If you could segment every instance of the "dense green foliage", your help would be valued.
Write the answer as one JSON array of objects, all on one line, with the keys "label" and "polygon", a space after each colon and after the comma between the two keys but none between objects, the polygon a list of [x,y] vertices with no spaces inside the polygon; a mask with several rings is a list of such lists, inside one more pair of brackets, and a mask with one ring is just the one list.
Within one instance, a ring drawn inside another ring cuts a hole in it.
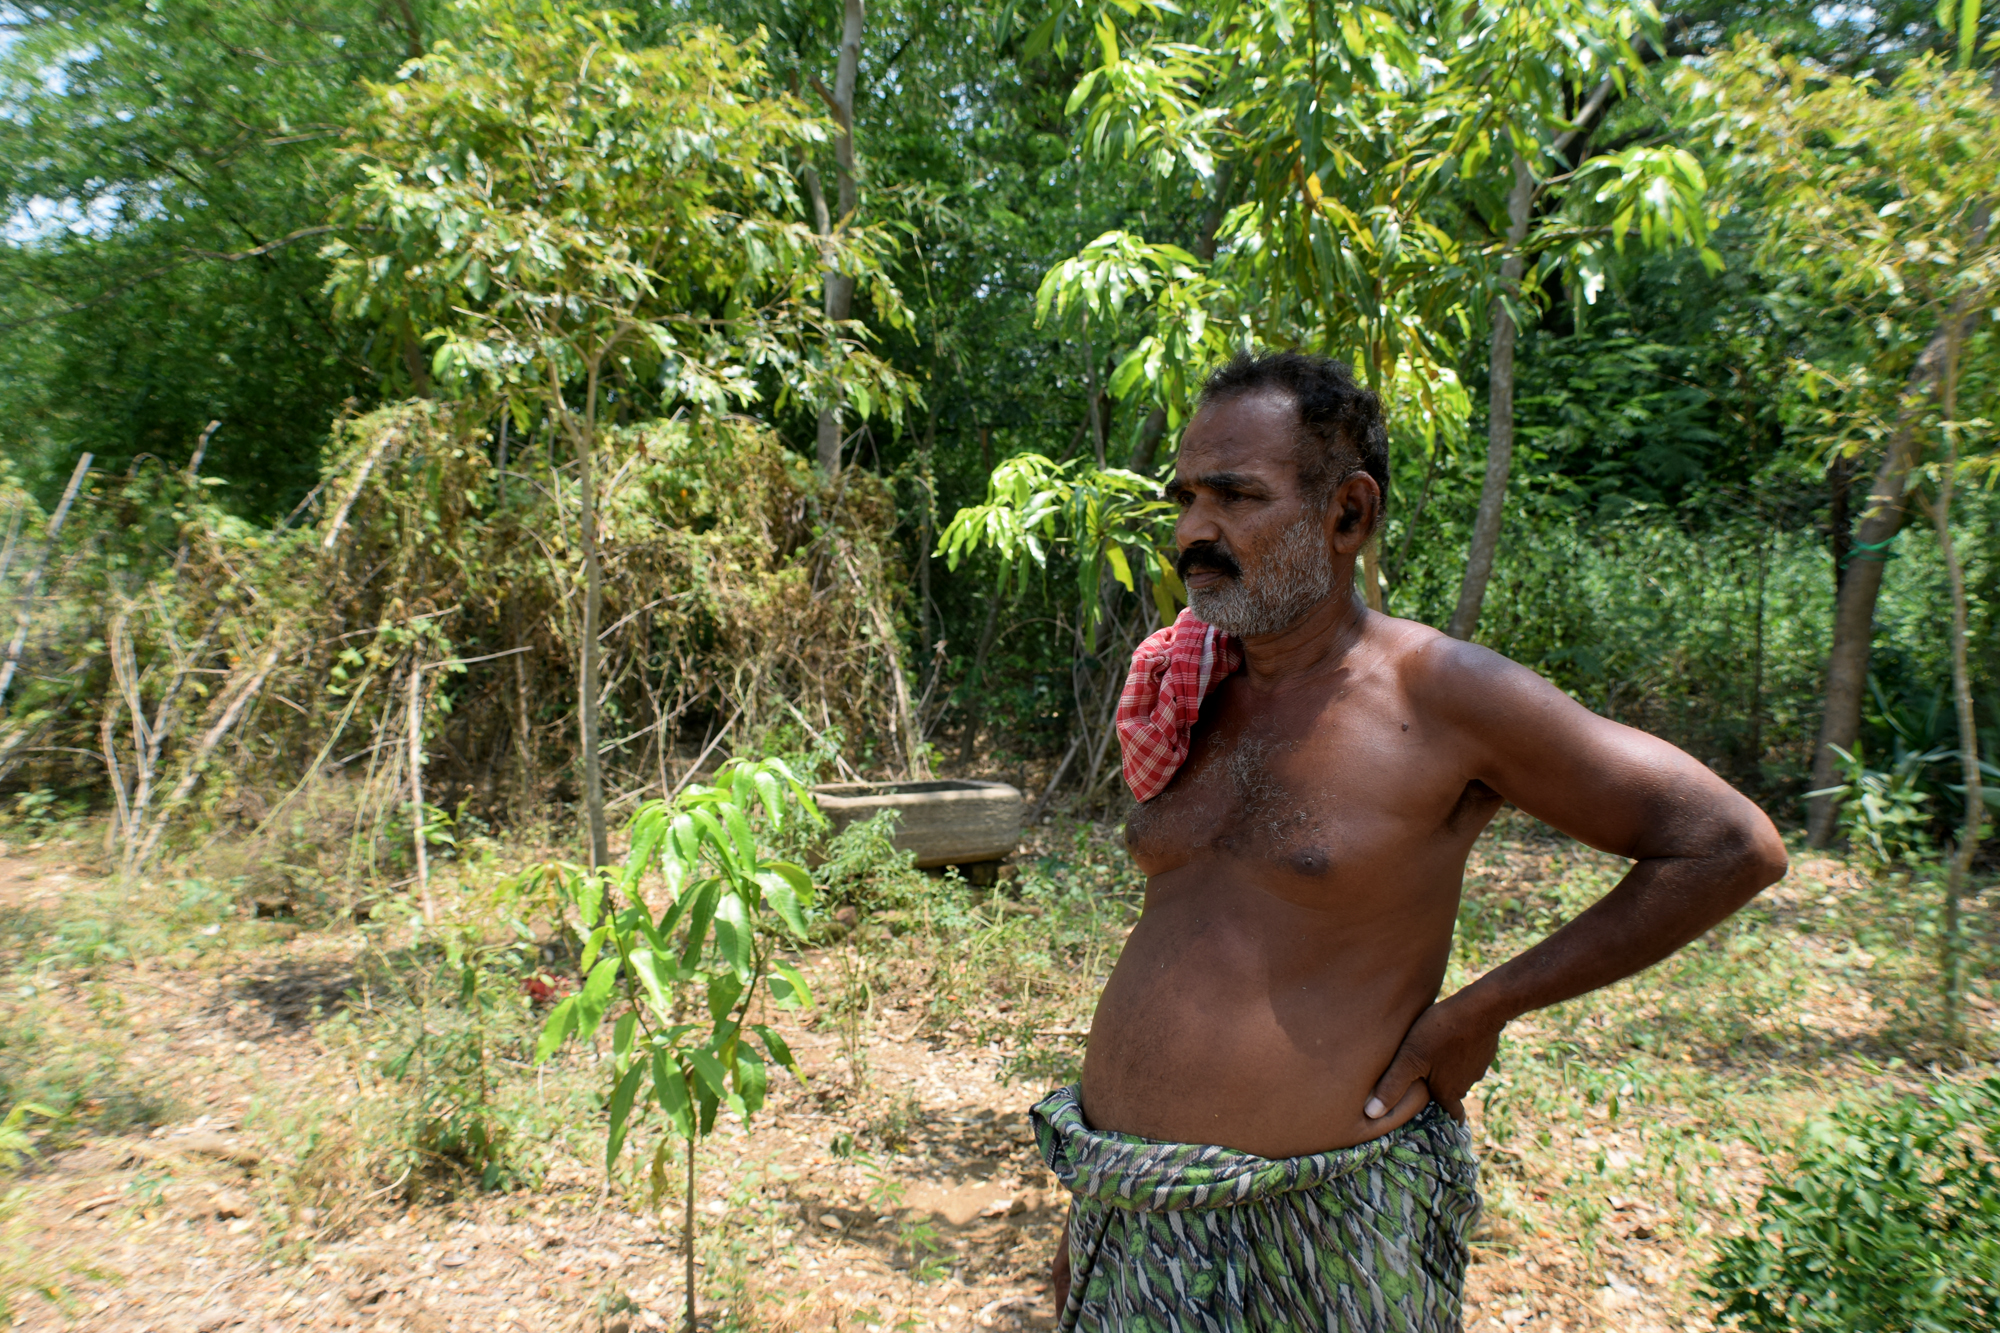
[{"label": "dense green foliage", "polygon": [[[848,571],[835,539],[822,565],[891,589],[859,634],[908,686],[892,716],[824,713],[876,761],[907,754],[911,726],[945,756],[1020,776],[1082,744],[1066,798],[1109,799],[1099,716],[1128,642],[1157,617],[1158,529],[1115,558],[1096,540],[1058,544],[1028,578],[1000,583],[1000,554],[961,544],[947,570],[937,540],[1006,460],[1038,455],[1082,478],[1124,464],[1157,478],[1203,365],[1244,335],[1341,350],[1390,391],[1395,478],[1378,561],[1390,611],[1444,624],[1463,569],[1483,467],[1488,332],[1515,148],[1539,183],[1522,250],[1514,473],[1481,637],[1610,714],[1663,731],[1788,813],[1806,784],[1836,585],[1850,561],[1887,559],[1863,752],[1891,760],[1894,709],[1935,698],[1950,680],[1944,569],[1925,530],[1857,555],[1851,536],[1906,373],[1952,294],[1984,290],[1963,207],[1993,170],[1982,50],[1922,4],[1837,13],[1805,6],[1484,8],[1439,20],[1419,7],[1191,14],[1144,6],[871,5],[862,36],[854,118],[857,216],[817,221],[804,181],[836,175],[829,98],[842,15],[834,4],[641,5],[618,17],[494,4],[271,12],[163,3],[23,6],[5,51],[0,437],[27,493],[19,550],[32,549],[80,450],[107,476],[149,454],[178,468],[212,420],[203,513],[268,526],[323,486],[293,525],[327,524],[362,462],[340,417],[421,391],[460,396],[445,507],[396,489],[429,473],[397,467],[381,507],[355,509],[358,548],[385,552],[382,519],[455,530],[459,505],[574,560],[575,419],[633,428],[658,414],[753,411],[794,458],[811,456],[815,406],[831,393],[904,411],[849,421],[853,480],[888,542]],[[520,541],[477,542],[452,560],[500,628],[452,630],[436,660],[521,648],[536,719],[507,702],[511,660],[471,669],[494,684],[453,701],[442,789],[491,813],[549,786],[512,762],[522,732],[544,776],[575,761],[556,721],[574,679],[575,607],[514,596]],[[603,614],[645,669],[606,668],[608,764],[658,772],[657,719],[706,741],[745,707],[761,729],[791,722],[747,687],[683,691],[669,666],[710,629],[617,593]],[[28,644],[42,678],[21,706],[71,699],[73,734],[7,778],[93,792],[97,732],[111,667],[82,618],[72,638],[39,623]],[[1973,693],[1989,730],[2000,671],[1993,497],[1971,473],[1952,515],[1967,581]],[[142,572],[180,546],[150,525],[91,518],[95,481],[52,569],[75,592],[103,585],[90,560]],[[1952,116],[1862,151],[1796,90],[1834,87],[1848,109],[1917,103],[1964,56]],[[363,597],[377,618],[460,601],[433,550]],[[1992,420],[1994,334],[1981,323],[1961,349],[1957,421]],[[865,277],[851,326],[824,326],[814,271],[830,258]],[[646,487],[609,508],[688,535],[711,529]],[[833,531],[800,488],[783,552]],[[1925,795],[1939,846],[1956,798],[1939,764]],[[1711,55],[1746,35],[1774,44],[1725,68]],[[601,475],[625,486],[632,457],[609,445]],[[795,643],[824,641],[761,601]],[[1877,220],[1865,244],[1839,249],[1864,214]],[[1883,245],[1903,245],[1909,271],[1884,269]],[[1799,188],[1851,208],[1799,209]],[[608,59],[564,66],[579,42]]]},{"label": "dense green foliage", "polygon": [[2000,1148],[2000,1081],[1991,1081],[1878,1104],[1849,1105],[1807,1125],[1793,1170],[1761,1193],[1755,1230],[1726,1241],[1708,1279],[1727,1313],[1756,1333],[1829,1330],[1987,1330],[2000,1318],[2000,1173],[1993,1153]]}]

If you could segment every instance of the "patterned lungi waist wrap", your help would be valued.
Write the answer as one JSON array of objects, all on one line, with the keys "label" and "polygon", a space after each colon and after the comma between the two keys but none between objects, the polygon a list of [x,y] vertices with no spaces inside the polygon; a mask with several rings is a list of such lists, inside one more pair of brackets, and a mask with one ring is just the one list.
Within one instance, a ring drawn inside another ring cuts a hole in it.
[{"label": "patterned lungi waist wrap", "polygon": [[1098,1333],[1244,1333],[1307,1329],[1338,1333],[1456,1333],[1470,1230],[1478,1214],[1477,1167],[1467,1132],[1434,1104],[1386,1136],[1352,1147],[1287,1159],[1269,1159],[1221,1147],[1168,1143],[1090,1128],[1084,1120],[1077,1086],[1052,1092],[1030,1114],[1043,1158],[1074,1195],[1067,1228],[1073,1285],[1058,1327]]}]

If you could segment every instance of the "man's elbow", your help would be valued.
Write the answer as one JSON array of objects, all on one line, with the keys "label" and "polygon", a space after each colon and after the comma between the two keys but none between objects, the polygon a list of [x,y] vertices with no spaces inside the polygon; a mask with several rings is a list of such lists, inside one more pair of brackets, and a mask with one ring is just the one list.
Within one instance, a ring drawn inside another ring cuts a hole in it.
[{"label": "man's elbow", "polygon": [[1772,821],[1752,804],[1732,838],[1738,871],[1745,888],[1745,900],[1782,879],[1788,869],[1788,853],[1782,838]]}]

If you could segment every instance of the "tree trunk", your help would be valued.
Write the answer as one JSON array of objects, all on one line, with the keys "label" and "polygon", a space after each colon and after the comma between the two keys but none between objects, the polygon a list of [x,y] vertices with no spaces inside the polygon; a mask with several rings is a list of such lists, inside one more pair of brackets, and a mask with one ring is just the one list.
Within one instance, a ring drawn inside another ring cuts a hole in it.
[{"label": "tree trunk", "polygon": [[1490,303],[1489,443],[1485,474],[1459,597],[1445,631],[1454,638],[1470,641],[1477,627],[1500,536],[1514,440],[1514,357],[1517,330],[1504,298],[1519,295],[1519,283],[1526,269],[1520,249],[1527,235],[1536,183],[1526,162],[1517,154],[1513,161],[1514,186],[1509,195],[1508,252],[1501,267],[1502,290]]},{"label": "tree trunk", "polygon": [[1083,312],[1081,321],[1083,354],[1085,363],[1087,399],[1086,421],[1093,444],[1096,466],[1101,472],[1106,466],[1106,430],[1101,408],[1098,374],[1089,327],[1089,313],[1087,307]]},{"label": "tree trunk", "polygon": [[1834,559],[1835,597],[1837,607],[1840,588],[1844,581],[1851,554],[1853,538],[1851,504],[1851,487],[1854,469],[1854,458],[1842,449],[1830,460],[1828,468],[1829,502],[1828,518],[1830,551]]},{"label": "tree trunk", "polygon": [[997,591],[988,595],[988,611],[976,649],[972,666],[963,685],[969,699],[965,711],[965,731],[962,739],[959,759],[961,766],[970,764],[976,745],[976,738],[985,713],[979,702],[984,698],[981,688],[985,666],[996,635],[1002,600]]},{"label": "tree trunk", "polygon": [[425,806],[422,779],[423,758],[422,741],[422,663],[420,657],[413,654],[410,669],[407,700],[408,760],[410,768],[410,797],[416,877],[420,902],[426,924],[435,924],[435,912],[428,884],[427,848],[425,837]]},{"label": "tree trunk", "polygon": [[1960,1009],[1963,965],[1961,897],[1979,846],[1984,806],[1978,735],[1968,663],[1968,608],[1963,571],[1949,525],[1959,454],[1957,445],[1956,386],[1958,356],[1964,324],[1956,320],[1946,351],[1944,373],[1944,463],[1935,502],[1929,507],[1948,581],[1952,608],[1950,634],[1953,691],[1965,805],[1964,820],[1946,875],[1943,952],[1945,1037],[1949,1043],[1961,1041]]},{"label": "tree trunk", "polygon": [[[601,571],[599,558],[594,466],[594,431],[588,416],[582,429],[574,430],[580,478],[580,524],[585,570],[585,592],[579,668],[579,714],[582,773],[592,868],[600,868],[609,864],[599,749],[599,663],[598,626],[601,614]],[[595,374],[589,391],[594,409]]]},{"label": "tree trunk", "polygon": [[686,1141],[686,1183],[683,1228],[683,1253],[686,1294],[686,1333],[696,1333],[698,1326],[698,1307],[696,1281],[696,1251],[695,1238],[696,1216],[696,1140],[691,1132]]},{"label": "tree trunk", "polygon": [[[823,235],[831,235],[833,227],[846,227],[857,207],[853,121],[854,94],[864,23],[864,0],[845,0],[842,36],[837,63],[835,83],[831,96],[815,80],[815,85],[829,103],[839,129],[835,139],[838,211],[831,219],[826,216],[815,173],[807,182],[816,202],[817,220]],[[831,477],[839,470],[843,427],[841,405],[836,401],[821,407],[817,425],[817,457],[821,474]],[[848,320],[855,284],[853,277],[829,268],[823,276],[823,309],[830,323]]]},{"label": "tree trunk", "polygon": [[[1837,785],[1838,748],[1851,751],[1858,735],[1872,643],[1873,613],[1883,580],[1888,545],[1903,525],[1905,487],[1916,460],[1925,400],[1940,375],[1947,349],[1966,316],[1962,308],[1951,311],[1919,357],[1904,391],[1902,406],[1854,536],[1848,567],[1840,581],[1824,686],[1822,723],[1807,790],[1821,791]],[[1810,847],[1825,848],[1834,838],[1837,804],[1831,796],[1815,796],[1808,800],[1807,836]]]}]

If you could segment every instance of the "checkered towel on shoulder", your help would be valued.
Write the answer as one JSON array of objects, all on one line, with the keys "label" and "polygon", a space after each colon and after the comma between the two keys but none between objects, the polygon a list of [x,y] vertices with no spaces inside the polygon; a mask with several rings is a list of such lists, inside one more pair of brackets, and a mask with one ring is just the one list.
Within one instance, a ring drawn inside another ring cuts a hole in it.
[{"label": "checkered towel on shoulder", "polygon": [[1183,609],[1172,626],[1153,633],[1135,651],[1117,711],[1116,726],[1122,750],[1124,776],[1136,799],[1143,802],[1163,791],[1189,755],[1191,729],[1197,719],[1201,703],[1211,687],[1241,666],[1242,656],[1237,642]]}]

